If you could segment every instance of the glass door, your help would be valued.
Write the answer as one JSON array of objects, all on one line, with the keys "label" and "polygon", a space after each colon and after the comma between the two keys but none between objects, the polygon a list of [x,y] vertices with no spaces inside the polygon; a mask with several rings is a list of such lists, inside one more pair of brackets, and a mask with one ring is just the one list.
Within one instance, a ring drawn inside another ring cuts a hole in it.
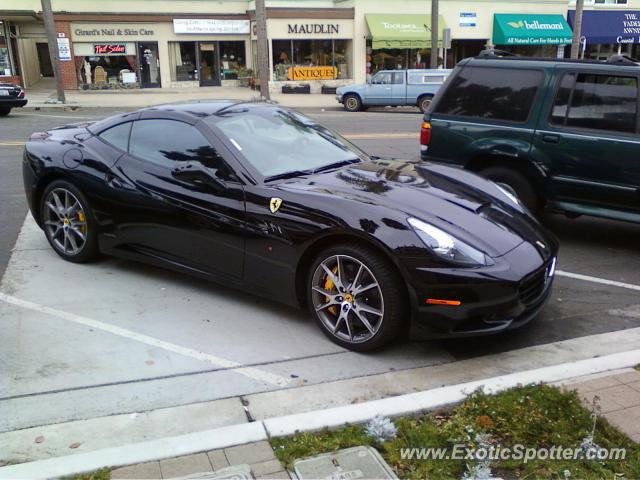
[{"label": "glass door", "polygon": [[161,87],[160,66],[158,52],[158,44],[155,42],[138,43],[138,55],[140,74],[140,84],[141,88]]},{"label": "glass door", "polygon": [[220,79],[218,42],[199,42],[199,70],[200,86],[218,86],[221,84]]}]

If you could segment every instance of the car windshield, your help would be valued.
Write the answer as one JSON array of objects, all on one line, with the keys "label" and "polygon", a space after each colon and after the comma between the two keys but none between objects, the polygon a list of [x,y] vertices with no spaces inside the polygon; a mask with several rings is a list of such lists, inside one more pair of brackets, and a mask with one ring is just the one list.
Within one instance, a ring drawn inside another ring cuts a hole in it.
[{"label": "car windshield", "polygon": [[233,145],[242,156],[263,176],[268,180],[275,177],[308,173],[344,164],[368,159],[367,155],[345,139],[298,113],[272,108],[256,108],[249,110],[226,112],[222,117],[216,116],[208,117],[205,121],[212,127],[220,131]]}]

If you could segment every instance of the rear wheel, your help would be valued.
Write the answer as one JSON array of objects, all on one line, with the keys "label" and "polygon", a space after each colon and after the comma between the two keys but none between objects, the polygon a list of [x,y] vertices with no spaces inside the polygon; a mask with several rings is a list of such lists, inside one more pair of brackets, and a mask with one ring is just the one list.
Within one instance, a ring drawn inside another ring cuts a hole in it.
[{"label": "rear wheel", "polygon": [[335,343],[354,351],[366,351],[379,348],[395,339],[401,332],[401,328],[407,314],[407,304],[403,281],[390,262],[374,250],[360,245],[347,243],[329,248],[321,252],[312,264],[307,282],[307,299],[310,310],[323,332]]},{"label": "rear wheel", "polygon": [[489,167],[479,172],[480,175],[498,184],[506,187],[515,193],[519,199],[532,213],[537,214],[541,207],[541,201],[530,181],[528,181],[524,175],[517,171],[506,167]]},{"label": "rear wheel", "polygon": [[356,112],[362,110],[362,104],[361,100],[359,96],[354,94],[346,94],[343,100],[344,107],[346,111],[352,112]]},{"label": "rear wheel", "polygon": [[80,190],[70,183],[65,181],[54,181],[44,191],[40,208],[42,224],[48,241],[57,254],[66,260],[77,263],[87,262],[95,258],[98,253],[98,245],[95,224],[88,202]]},{"label": "rear wheel", "polygon": [[0,116],[8,116],[12,109],[11,107],[0,107]]},{"label": "rear wheel", "polygon": [[418,106],[421,112],[424,114],[430,105],[433,99],[433,97],[429,95],[424,95],[426,96],[421,97],[418,102]]}]

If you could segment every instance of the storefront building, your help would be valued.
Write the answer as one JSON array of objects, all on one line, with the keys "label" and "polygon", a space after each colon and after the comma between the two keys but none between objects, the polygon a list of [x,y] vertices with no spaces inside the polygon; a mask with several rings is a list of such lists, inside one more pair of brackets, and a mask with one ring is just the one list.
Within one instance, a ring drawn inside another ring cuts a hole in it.
[{"label": "storefront building", "polygon": [[[584,58],[605,60],[614,55],[626,55],[637,59],[640,54],[640,10],[622,10],[618,7],[614,10],[595,9],[583,11],[581,46],[581,54]],[[568,16],[569,23],[573,25],[575,17],[575,10],[570,10]]]}]

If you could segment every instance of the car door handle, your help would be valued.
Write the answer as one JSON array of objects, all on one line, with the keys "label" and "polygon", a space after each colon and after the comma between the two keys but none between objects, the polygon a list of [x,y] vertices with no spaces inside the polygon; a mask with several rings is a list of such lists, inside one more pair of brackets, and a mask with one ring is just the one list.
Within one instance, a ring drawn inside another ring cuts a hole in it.
[{"label": "car door handle", "polygon": [[547,143],[556,143],[556,144],[560,142],[560,137],[556,135],[552,135],[546,134],[547,135],[543,135],[542,140]]}]

